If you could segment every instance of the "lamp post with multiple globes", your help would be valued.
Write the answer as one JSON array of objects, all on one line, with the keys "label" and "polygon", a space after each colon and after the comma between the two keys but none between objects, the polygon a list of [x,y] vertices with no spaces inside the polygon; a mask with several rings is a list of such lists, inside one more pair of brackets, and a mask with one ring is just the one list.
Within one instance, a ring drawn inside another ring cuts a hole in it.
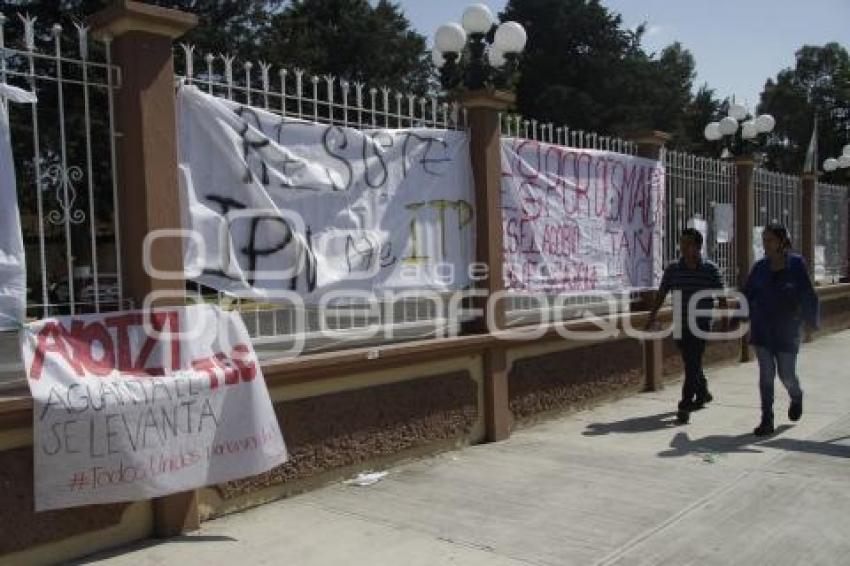
[{"label": "lamp post with multiple globes", "polygon": [[[450,91],[461,87],[467,90],[476,90],[484,88],[505,88],[516,71],[518,59],[525,46],[527,39],[526,31],[520,23],[510,21],[498,24],[489,8],[483,4],[472,4],[465,9],[460,23],[452,22],[440,26],[435,33],[432,55],[433,61],[440,70],[440,78],[443,88]],[[469,58],[464,65],[460,65],[463,57]]]},{"label": "lamp post with multiple globes", "polygon": [[823,163],[823,170],[826,172],[832,172],[842,168],[850,168],[850,144],[848,144],[843,147],[842,153],[839,157],[826,159]]},{"label": "lamp post with multiple globes", "polygon": [[762,114],[755,117],[751,116],[745,106],[733,102],[729,107],[727,115],[718,121],[711,122],[705,126],[704,133],[705,138],[710,141],[722,141],[724,147],[722,157],[740,156],[747,150],[754,150],[762,144],[766,135],[773,131],[775,124],[775,119],[769,114]]}]

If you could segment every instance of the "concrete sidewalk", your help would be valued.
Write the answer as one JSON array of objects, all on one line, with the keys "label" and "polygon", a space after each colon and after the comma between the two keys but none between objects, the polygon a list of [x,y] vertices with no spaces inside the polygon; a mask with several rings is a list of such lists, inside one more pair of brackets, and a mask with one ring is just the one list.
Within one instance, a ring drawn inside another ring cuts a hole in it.
[{"label": "concrete sidewalk", "polygon": [[92,558],[108,564],[255,564],[400,566],[469,565],[711,564],[822,565],[848,564],[850,557],[850,405],[850,331],[825,337],[804,348],[798,369],[806,395],[804,418],[793,426],[787,422],[787,395],[777,379],[776,436],[759,440],[750,433],[758,420],[757,368],[754,363],[707,371],[715,401],[706,409],[693,414],[689,426],[676,426],[674,411],[678,385],[653,394],[642,394],[515,432],[508,441],[463,449],[393,468],[386,479],[370,487],[333,486],[204,524],[199,533],[163,542],[155,541]]}]

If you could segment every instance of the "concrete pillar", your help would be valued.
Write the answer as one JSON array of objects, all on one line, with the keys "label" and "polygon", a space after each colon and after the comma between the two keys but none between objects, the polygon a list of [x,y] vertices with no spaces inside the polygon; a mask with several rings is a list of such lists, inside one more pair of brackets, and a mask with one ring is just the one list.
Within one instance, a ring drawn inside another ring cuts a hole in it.
[{"label": "concrete pillar", "polygon": [[[754,177],[755,161],[751,155],[740,156],[735,159],[736,171],[736,196],[735,229],[734,237],[736,253],[736,278],[739,288],[743,288],[755,259],[753,252],[752,237],[752,232],[755,225],[755,194]],[[749,345],[749,335],[742,337],[740,362],[746,362],[752,360],[752,355]]]},{"label": "concrete pillar", "polygon": [[[801,252],[805,260],[810,278],[814,281],[815,267],[816,222],[817,206],[817,175],[813,173],[803,173],[801,179],[802,197],[801,248]],[[803,334],[803,341],[810,344],[814,339],[814,334],[806,324]]]},{"label": "concrete pillar", "polygon": [[672,136],[665,132],[653,130],[638,132],[628,135],[629,139],[635,143],[637,156],[653,160],[660,160],[661,156],[661,151],[666,143],[670,140]]},{"label": "concrete pillar", "polygon": [[841,237],[846,239],[846,245],[844,246],[845,250],[844,250],[847,256],[844,262],[844,269],[839,280],[840,283],[850,283],[850,197],[848,197],[844,204],[844,211],[848,219],[847,226],[847,230]]},{"label": "concrete pillar", "polygon": [[657,391],[663,389],[663,340],[658,339],[654,340],[643,340],[643,356],[644,388],[645,392]]},{"label": "concrete pillar", "polygon": [[[644,391],[656,391],[663,388],[663,340],[645,340],[642,343],[643,353]],[[661,153],[664,146],[671,138],[670,134],[659,131],[651,130],[643,132],[637,132],[628,136],[636,145],[636,152],[637,156],[657,161],[661,159]],[[641,290],[631,306],[631,311],[643,311],[650,310],[654,305],[657,293],[655,289]],[[669,234],[665,237],[678,237]]]},{"label": "concrete pillar", "polygon": [[[171,41],[196,25],[198,19],[193,15],[131,1],[120,1],[89,18],[92,34],[97,38],[110,40],[114,63],[121,68],[122,83],[116,98],[116,126],[121,135],[118,141],[119,209],[124,293],[138,305],[153,290],[182,290],[184,282],[160,280],[149,276],[142,263],[142,241],[152,230],[180,228],[181,224],[178,189],[174,72]],[[182,247],[171,240],[161,240],[152,251],[155,268],[182,273]]]},{"label": "concrete pillar", "polygon": [[[149,275],[143,264],[142,245],[145,236],[154,230],[179,228],[181,224],[178,184],[174,75],[172,41],[197,25],[197,16],[177,11],[126,0],[121,0],[92,16],[88,22],[94,37],[111,42],[113,62],[121,68],[122,83],[116,98],[116,123],[121,136],[118,141],[118,210],[125,295],[139,307],[151,291],[173,291],[178,294],[185,289],[183,281],[157,279]],[[198,528],[197,494],[193,491],[155,499],[155,529],[158,536],[172,536]],[[151,257],[155,269],[182,273],[182,246],[172,240],[161,240],[152,248]]]},{"label": "concrete pillar", "polygon": [[815,260],[814,253],[816,238],[816,226],[815,222],[817,207],[817,179],[816,174],[810,173],[804,173],[801,178],[802,196],[801,248],[801,252],[806,262],[809,271],[810,277],[814,277],[814,272]]},{"label": "concrete pillar", "polygon": [[[493,309],[486,309],[487,298],[504,289],[503,268],[503,227],[501,197],[501,153],[500,146],[501,132],[499,112],[507,109],[514,101],[514,96],[510,93],[481,90],[465,93],[460,100],[467,111],[470,140],[470,153],[475,190],[476,262],[487,265],[486,276],[476,282],[476,288],[486,290],[487,296],[474,301],[474,305],[485,313],[473,329],[482,332],[492,329],[502,329],[505,325],[504,303],[500,301]],[[508,403],[508,371],[504,347],[495,346],[484,353],[485,417],[488,441],[497,441],[509,437],[512,418]]]},{"label": "concrete pillar", "polygon": [[[627,136],[636,146],[636,156],[656,161],[661,160],[661,153],[665,143],[671,139],[671,135],[664,132],[652,130],[636,132]],[[650,309],[654,303],[656,294],[656,289],[649,289],[640,291],[632,304],[632,311],[645,311]],[[666,237],[671,237],[671,235],[666,235]]]}]

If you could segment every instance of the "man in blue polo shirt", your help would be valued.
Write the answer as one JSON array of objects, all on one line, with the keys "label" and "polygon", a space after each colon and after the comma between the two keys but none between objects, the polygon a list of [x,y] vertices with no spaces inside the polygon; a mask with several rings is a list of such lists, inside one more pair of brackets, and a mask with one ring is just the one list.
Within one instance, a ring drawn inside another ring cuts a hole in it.
[{"label": "man in blue polo shirt", "polygon": [[[678,405],[677,419],[683,424],[688,422],[690,412],[701,408],[712,399],[702,367],[702,360],[705,349],[705,339],[695,335],[695,329],[690,328],[688,312],[690,301],[696,292],[708,290],[720,290],[724,288],[720,272],[716,265],[702,257],[703,236],[699,231],[689,228],[682,231],[679,244],[681,257],[667,266],[663,274],[654,306],[650,314],[647,327],[654,326],[657,313],[669,292],[678,293],[680,297],[674,297],[674,325],[678,324],[681,329],[680,335],[674,335],[676,345],[680,351],[685,366],[685,378],[682,389],[682,398]],[[697,301],[696,308],[702,310],[711,310],[714,306],[714,298],[705,296]],[[706,332],[710,331],[711,317],[700,317],[695,320],[699,330]]]}]

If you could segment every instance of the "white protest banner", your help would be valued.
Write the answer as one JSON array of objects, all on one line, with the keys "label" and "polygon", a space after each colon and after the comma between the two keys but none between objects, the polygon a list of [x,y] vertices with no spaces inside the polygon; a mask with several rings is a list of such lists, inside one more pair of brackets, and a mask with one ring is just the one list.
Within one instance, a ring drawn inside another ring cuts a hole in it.
[{"label": "white protest banner", "polygon": [[24,318],[26,299],[26,270],[18,204],[7,104],[13,102],[31,103],[36,101],[35,95],[2,82],[0,86],[0,331],[19,328]]},{"label": "white protest banner", "polygon": [[468,266],[474,254],[473,187],[467,135],[461,132],[416,128],[400,130],[363,130],[294,119],[208,95],[189,85],[179,89],[179,136],[184,227],[195,232],[195,241],[186,247],[186,267],[190,277],[212,288],[273,301],[274,291],[295,291],[310,303],[328,291],[412,289],[451,290],[465,287],[469,283]]},{"label": "white protest banner", "polygon": [[259,474],[286,461],[286,450],[264,380],[249,338],[238,312],[228,313],[210,305],[47,319],[28,325],[22,336],[22,349],[34,405],[34,436],[35,502],[37,511],[98,503],[146,499]]},{"label": "white protest banner", "polygon": [[613,290],[654,287],[659,280],[663,265],[664,168],[660,162],[606,151],[572,148],[513,138],[502,138],[502,196],[505,264],[505,284],[508,289],[527,291]]}]

